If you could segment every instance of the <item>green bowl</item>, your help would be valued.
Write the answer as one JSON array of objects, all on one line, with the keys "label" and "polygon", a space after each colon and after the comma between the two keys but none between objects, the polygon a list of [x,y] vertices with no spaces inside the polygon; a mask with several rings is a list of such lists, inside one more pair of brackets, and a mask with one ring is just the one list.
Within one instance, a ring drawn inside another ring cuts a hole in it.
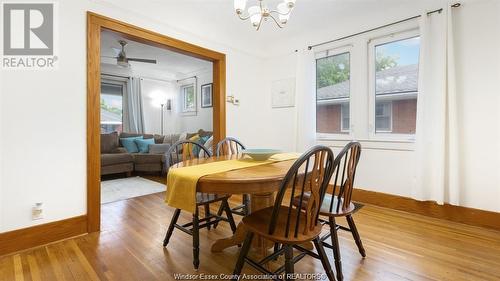
[{"label": "green bowl", "polygon": [[253,160],[260,161],[268,160],[270,157],[276,154],[281,153],[281,150],[273,149],[244,149],[246,150],[242,150],[242,154],[250,156]]}]

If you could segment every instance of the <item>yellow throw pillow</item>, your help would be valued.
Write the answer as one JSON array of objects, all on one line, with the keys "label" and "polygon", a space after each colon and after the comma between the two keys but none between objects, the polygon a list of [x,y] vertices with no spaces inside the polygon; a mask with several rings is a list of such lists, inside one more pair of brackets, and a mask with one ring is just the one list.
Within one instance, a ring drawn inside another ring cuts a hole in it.
[{"label": "yellow throw pillow", "polygon": [[[184,144],[182,148],[183,159],[188,159],[197,158],[199,152],[199,148],[198,147],[194,147],[194,149],[192,144],[188,143],[189,144]],[[190,140],[189,141],[197,142],[200,138],[199,134],[197,134],[188,139]]]}]

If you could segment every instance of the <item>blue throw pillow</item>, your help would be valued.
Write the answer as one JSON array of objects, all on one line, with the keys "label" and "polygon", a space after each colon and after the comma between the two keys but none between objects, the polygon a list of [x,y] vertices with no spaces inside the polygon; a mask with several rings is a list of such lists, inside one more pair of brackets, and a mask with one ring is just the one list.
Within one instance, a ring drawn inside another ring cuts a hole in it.
[{"label": "blue throw pillow", "polygon": [[[206,137],[200,137],[198,141],[197,142],[202,145],[204,145],[209,138],[211,137],[208,136],[204,136]],[[193,145],[193,155],[199,155],[199,153],[201,149],[200,147],[196,146]]]},{"label": "blue throw pillow", "polygon": [[155,144],[154,138],[149,138],[151,139],[136,139],[134,140],[137,146],[140,153],[148,153],[149,151],[149,145],[154,144]]},{"label": "blue throw pillow", "polygon": [[129,153],[135,153],[139,152],[139,149],[136,143],[135,142],[136,139],[143,139],[143,136],[140,136],[136,137],[132,137],[124,138],[120,138],[120,141],[122,145],[127,151]]},{"label": "blue throw pillow", "polygon": [[210,137],[211,136],[205,136],[200,138],[200,143],[204,145]]}]

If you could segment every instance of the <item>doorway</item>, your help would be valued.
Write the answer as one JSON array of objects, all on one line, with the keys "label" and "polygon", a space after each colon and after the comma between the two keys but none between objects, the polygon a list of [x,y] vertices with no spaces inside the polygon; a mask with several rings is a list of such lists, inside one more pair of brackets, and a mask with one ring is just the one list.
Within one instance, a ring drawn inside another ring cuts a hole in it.
[{"label": "doorway", "polygon": [[101,197],[100,190],[101,162],[100,140],[101,126],[100,106],[101,98],[101,72],[100,63],[101,51],[100,47],[101,37],[101,31],[107,30],[119,33],[122,37],[139,42],[212,62],[213,82],[212,88],[213,96],[213,144],[225,137],[225,97],[226,75],[225,54],[210,50],[138,27],[93,13],[87,12],[87,18],[87,232],[95,232],[100,230]]}]

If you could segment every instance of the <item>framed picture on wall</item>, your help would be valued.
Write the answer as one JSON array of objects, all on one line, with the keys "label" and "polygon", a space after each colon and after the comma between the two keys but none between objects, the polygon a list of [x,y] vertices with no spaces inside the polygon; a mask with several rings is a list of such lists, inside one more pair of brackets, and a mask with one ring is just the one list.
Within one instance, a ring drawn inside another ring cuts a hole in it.
[{"label": "framed picture on wall", "polygon": [[201,86],[201,107],[204,108],[212,107],[213,105],[213,97],[212,88],[213,84],[211,83],[207,84],[205,84]]}]

